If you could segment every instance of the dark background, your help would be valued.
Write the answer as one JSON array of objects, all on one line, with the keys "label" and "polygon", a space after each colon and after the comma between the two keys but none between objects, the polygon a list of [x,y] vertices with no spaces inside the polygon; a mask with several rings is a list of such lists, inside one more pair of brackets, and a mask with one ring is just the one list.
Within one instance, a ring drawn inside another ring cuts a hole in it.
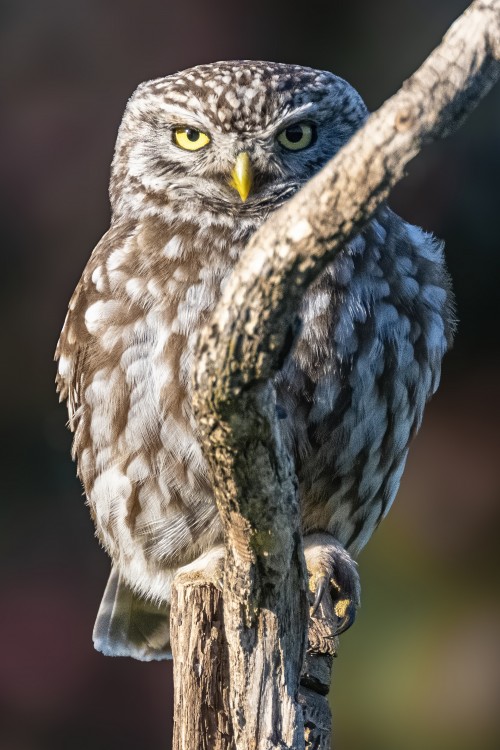
[{"label": "dark background", "polygon": [[[109,225],[107,182],[115,136],[126,100],[139,82],[199,63],[231,58],[278,59],[332,70],[354,83],[372,109],[377,108],[425,58],[466,4],[463,0],[354,0],[350,2],[223,2],[139,0],[3,0],[0,9],[0,168],[2,355],[0,549],[2,554],[0,629],[0,750],[150,750],[169,747],[171,728],[171,666],[105,658],[92,650],[91,629],[110,565],[98,546],[70,457],[70,436],[65,429],[66,413],[55,397],[53,352],[69,298],[92,248]],[[457,293],[460,326],[454,350],[446,357],[441,390],[428,409],[422,431],[414,444],[396,505],[360,559],[364,596],[357,624],[342,640],[333,689],[336,750],[494,750],[500,746],[498,699],[500,692],[500,599],[498,591],[500,481],[499,432],[499,340],[500,88],[495,89],[454,137],[431,147],[410,166],[408,178],[394,191],[390,205],[406,218],[445,239],[447,257]]]}]

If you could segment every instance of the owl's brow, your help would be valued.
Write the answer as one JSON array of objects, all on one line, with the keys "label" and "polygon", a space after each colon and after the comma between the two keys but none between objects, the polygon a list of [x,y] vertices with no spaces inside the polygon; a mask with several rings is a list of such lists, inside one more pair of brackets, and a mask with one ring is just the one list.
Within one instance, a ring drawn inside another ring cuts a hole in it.
[{"label": "owl's brow", "polygon": [[205,118],[200,114],[184,108],[173,105],[173,106],[168,105],[163,107],[161,111],[165,113],[166,119],[166,124],[172,123],[173,124],[190,124],[207,129],[211,126],[208,118]]},{"label": "owl's brow", "polygon": [[312,101],[298,107],[291,111],[284,117],[280,120],[279,125],[280,130],[286,128],[290,123],[299,121],[303,119],[312,111],[317,109],[316,105]]},{"label": "owl's brow", "polygon": [[[284,116],[280,116],[261,128],[258,129],[260,137],[271,137],[285,129],[292,123],[303,121],[313,111],[315,111],[317,108],[314,102],[309,102],[290,111]],[[250,134],[255,134],[255,127],[250,131]]]}]

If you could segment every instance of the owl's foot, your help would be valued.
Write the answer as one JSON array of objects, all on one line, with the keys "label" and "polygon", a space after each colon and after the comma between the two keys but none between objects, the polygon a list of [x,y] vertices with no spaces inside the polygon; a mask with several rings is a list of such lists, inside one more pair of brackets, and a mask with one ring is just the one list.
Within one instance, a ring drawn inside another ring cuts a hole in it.
[{"label": "owl's foot", "polygon": [[[332,621],[332,631],[335,636],[340,634],[346,630],[353,624],[360,601],[360,582],[355,562],[335,538],[328,533],[315,533],[304,537],[304,550],[307,568],[309,573],[309,585],[313,598],[311,612],[311,618],[317,617],[318,610],[322,610],[319,615]],[[329,592],[331,596],[331,608],[327,596]]]},{"label": "owl's foot", "polygon": [[223,590],[223,582],[225,558],[225,549],[223,545],[217,545],[201,555],[192,562],[178,569],[175,578],[175,583],[182,583],[183,585],[194,584],[200,585],[208,583],[212,584],[221,591]]}]

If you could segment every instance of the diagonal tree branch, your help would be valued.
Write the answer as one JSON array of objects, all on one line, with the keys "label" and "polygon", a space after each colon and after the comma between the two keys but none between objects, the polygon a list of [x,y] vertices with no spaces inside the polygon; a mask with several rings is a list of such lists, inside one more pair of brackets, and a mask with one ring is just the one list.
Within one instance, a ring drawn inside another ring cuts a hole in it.
[{"label": "diagonal tree branch", "polygon": [[230,684],[228,712],[231,740],[220,746],[241,749],[304,748],[304,700],[297,699],[307,634],[307,579],[302,549],[298,500],[293,466],[283,446],[276,421],[274,395],[270,379],[278,371],[293,342],[296,313],[305,290],[332,259],[337,251],[370,220],[393,186],[403,177],[405,166],[426,144],[445,136],[458,127],[500,76],[500,0],[476,0],[448,31],[442,43],[400,90],[367,120],[366,124],[321,172],[267,221],[252,239],[238,263],[207,328],[203,332],[199,342],[195,405],[204,451],[213,472],[215,494],[225,531],[227,551],[224,588],[223,616],[227,649],[227,674]]},{"label": "diagonal tree branch", "polygon": [[[448,135],[462,123],[500,76],[500,3],[496,0],[476,0],[452,26],[441,43],[400,90],[369,117],[366,123],[320,173],[268,220],[254,236],[245,251],[201,340],[197,382],[200,390],[217,371],[217,393],[230,393],[245,384],[270,377],[279,369],[281,354],[291,322],[306,288],[331,260],[340,247],[366,224],[397,182],[403,177],[405,167],[425,145]],[[200,411],[202,402],[208,400],[200,393],[198,400]],[[241,364],[235,369],[235,357],[241,357]]]}]

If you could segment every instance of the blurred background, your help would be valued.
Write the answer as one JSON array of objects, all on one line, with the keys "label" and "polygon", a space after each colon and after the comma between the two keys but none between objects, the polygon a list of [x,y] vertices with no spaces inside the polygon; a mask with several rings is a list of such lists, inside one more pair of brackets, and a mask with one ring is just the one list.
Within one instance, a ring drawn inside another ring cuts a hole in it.
[{"label": "blurred background", "polygon": [[[109,225],[107,183],[115,136],[127,98],[139,82],[203,62],[239,58],[281,60],[332,70],[356,85],[372,110],[378,107],[424,59],[467,3],[463,0],[365,0],[295,3],[255,0],[251,3],[143,0],[2,0],[0,7],[0,192],[2,267],[0,304],[2,309],[1,470],[0,750],[154,750],[171,747],[171,665],[105,658],[92,650],[91,631],[110,565],[95,539],[70,456],[70,434],[65,430],[66,413],[55,396],[53,354],[68,300],[92,249]],[[356,626],[343,637],[332,690],[336,750],[496,750],[500,745],[500,615],[498,530],[500,518],[500,344],[499,339],[500,91],[497,87],[453,138],[429,148],[409,167],[407,179],[394,191],[390,205],[404,217],[445,239],[447,258],[456,289],[460,324],[454,350],[446,357],[441,389],[427,410],[422,431],[414,443],[395,507],[360,558],[364,600]]]}]

